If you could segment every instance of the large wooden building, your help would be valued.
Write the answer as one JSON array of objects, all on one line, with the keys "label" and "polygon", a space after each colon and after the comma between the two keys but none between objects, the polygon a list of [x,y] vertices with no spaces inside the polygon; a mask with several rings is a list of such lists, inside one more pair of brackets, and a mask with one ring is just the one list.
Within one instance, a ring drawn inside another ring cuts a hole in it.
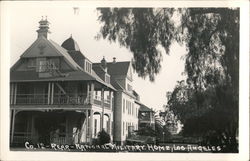
[{"label": "large wooden building", "polygon": [[10,110],[11,114],[10,127],[10,143],[13,145],[27,141],[34,143],[41,142],[46,144],[50,143],[67,144],[83,143],[90,144],[97,138],[98,132],[103,129],[112,136],[110,140],[123,145],[129,130],[138,130],[138,113],[139,107],[136,103],[136,97],[133,93],[132,86],[132,67],[130,62],[106,62],[104,57],[100,63],[93,63],[81,53],[79,46],[72,37],[72,36],[63,42],[61,46],[48,38],[49,30],[49,23],[46,19],[42,19],[39,23],[38,36],[32,45],[21,55],[19,60],[13,65],[10,71]]}]

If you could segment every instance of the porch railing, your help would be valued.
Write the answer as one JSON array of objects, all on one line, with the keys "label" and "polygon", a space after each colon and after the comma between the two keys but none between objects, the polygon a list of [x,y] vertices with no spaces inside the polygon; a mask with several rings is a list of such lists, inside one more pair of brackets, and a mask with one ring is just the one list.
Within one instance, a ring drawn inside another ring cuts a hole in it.
[{"label": "porch railing", "polygon": [[[90,103],[90,96],[86,96],[88,95],[84,93],[85,94],[78,93],[76,94],[70,93],[68,94],[63,95],[61,94],[54,94],[50,99],[50,100],[49,104],[60,105],[81,105]],[[17,94],[16,97],[16,104],[19,105],[47,105],[48,103],[48,95],[46,94]],[[94,104],[100,106],[101,106],[101,97],[97,96],[94,96],[93,101]],[[105,99],[104,102],[104,107],[109,108],[110,108],[110,102],[112,102],[108,99]],[[13,98],[12,95],[11,98]]]},{"label": "porch railing", "polygon": [[[94,97],[94,104],[100,106],[101,106],[101,97],[96,95]],[[104,107],[109,108],[110,108],[110,101],[111,103],[110,99],[104,99]]]},{"label": "porch railing", "polygon": [[67,95],[54,95],[53,98],[53,104],[67,105],[69,104],[73,105],[74,104],[85,104],[89,103],[89,96],[88,98],[86,94],[82,94],[74,95],[69,94]]},{"label": "porch railing", "polygon": [[[50,104],[62,105],[77,104],[86,104],[90,101],[89,100],[86,94],[72,94],[62,95],[54,94],[50,101]],[[16,104],[19,105],[44,105],[48,104],[48,95],[44,94],[17,94],[16,97]]]},{"label": "porch railing", "polygon": [[13,138],[13,143],[25,143],[27,141],[31,141],[32,140],[31,137],[31,133],[25,132],[15,132]]},{"label": "porch railing", "polygon": [[40,94],[17,94],[16,97],[16,104],[21,104],[19,105],[28,104],[47,104],[48,99],[47,96],[48,95]]}]

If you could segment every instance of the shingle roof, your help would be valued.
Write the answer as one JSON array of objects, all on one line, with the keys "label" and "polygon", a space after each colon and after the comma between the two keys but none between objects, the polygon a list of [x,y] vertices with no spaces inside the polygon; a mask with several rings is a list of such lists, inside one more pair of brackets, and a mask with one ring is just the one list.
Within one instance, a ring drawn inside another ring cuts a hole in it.
[{"label": "shingle roof", "polygon": [[65,73],[62,73],[66,76],[57,76],[46,78],[41,78],[36,71],[14,71],[10,72],[10,81],[13,82],[22,82],[41,81],[92,81],[90,80],[96,81],[105,85],[110,88],[114,90],[117,90],[111,85],[106,83],[97,76],[95,72],[94,73],[93,71],[91,76],[89,73],[82,71],[73,71]]},{"label": "shingle roof", "polygon": [[76,63],[84,69],[84,60],[87,58],[79,51],[68,51],[69,54]]},{"label": "shingle roof", "polygon": [[55,48],[56,49],[63,55],[66,61],[67,61],[76,68],[81,69],[82,69],[73,59],[69,54],[67,51],[68,50],[66,50],[55,42],[51,40],[48,41],[51,42],[51,43]]},{"label": "shingle roof", "polygon": [[139,111],[143,111],[154,112],[153,110],[145,105],[138,101],[135,101],[136,103],[140,105]]},{"label": "shingle roof", "polygon": [[75,71],[64,73],[66,75],[65,77],[59,76],[51,77],[47,78],[43,78],[39,77],[38,73],[35,71],[14,71],[10,73],[10,78],[11,82],[17,82],[34,81],[50,81],[63,80],[67,81],[72,80],[97,80],[92,76],[90,75],[85,72],[81,71]]},{"label": "shingle roof", "polygon": [[77,42],[71,37],[69,38],[63,42],[61,46],[65,48],[66,50],[71,51],[71,50],[76,51],[80,51],[79,44],[78,46]]},{"label": "shingle roof", "polygon": [[[108,63],[107,64],[108,71],[107,71],[111,76],[114,75],[127,75],[130,64],[130,61],[124,61],[124,62]],[[100,63],[92,63],[95,65],[100,65]]]}]

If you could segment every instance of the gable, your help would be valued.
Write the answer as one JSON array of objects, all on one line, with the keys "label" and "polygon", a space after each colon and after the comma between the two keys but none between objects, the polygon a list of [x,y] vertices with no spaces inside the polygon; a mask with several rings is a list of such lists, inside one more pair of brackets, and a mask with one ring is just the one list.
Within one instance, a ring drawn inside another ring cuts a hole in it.
[{"label": "gable", "polygon": [[38,58],[47,57],[45,58],[54,57],[62,57],[68,66],[74,70],[82,69],[71,57],[63,47],[62,49],[62,47],[51,40],[47,40],[47,39],[43,37],[39,37],[21,56],[21,58]]},{"label": "gable", "polygon": [[128,68],[127,77],[131,82],[133,80],[132,71],[132,67],[130,62],[130,64]]},{"label": "gable", "polygon": [[40,57],[48,57],[59,56],[63,56],[57,52],[53,47],[48,40],[43,37],[40,37],[21,55],[21,58],[25,58]]}]

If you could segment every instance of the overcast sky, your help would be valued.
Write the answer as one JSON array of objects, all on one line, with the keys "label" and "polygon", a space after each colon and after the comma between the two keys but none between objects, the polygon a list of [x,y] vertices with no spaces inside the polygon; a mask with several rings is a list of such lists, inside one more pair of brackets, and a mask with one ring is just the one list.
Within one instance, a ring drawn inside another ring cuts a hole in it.
[{"label": "overcast sky", "polygon": [[[70,37],[71,34],[80,47],[81,52],[93,62],[100,62],[104,55],[107,61],[111,61],[114,56],[117,61],[126,61],[131,60],[132,54],[126,49],[119,46],[119,44],[110,43],[106,40],[95,40],[95,37],[101,27],[97,20],[98,14],[94,7],[88,7],[81,5],[76,7],[79,7],[79,13],[74,15],[74,9],[75,5],[56,5],[56,2],[51,2],[51,4],[40,5],[17,3],[9,5],[7,15],[10,21],[10,44],[11,46],[10,65],[13,65],[19,58],[22,53],[36,40],[37,36],[38,23],[41,19],[42,16],[47,16],[48,21],[51,23],[50,28],[51,33],[48,38],[54,41],[61,45],[63,41]],[[177,81],[185,78],[181,74],[184,70],[184,61],[180,59],[186,52],[185,47],[182,47],[175,43],[171,46],[170,55],[163,54],[162,70],[159,75],[156,76],[155,82],[151,82],[147,79],[138,78],[136,73],[134,73],[134,78],[133,87],[141,97],[141,102],[148,106],[148,107],[160,110],[166,102],[166,91],[172,91]]]}]

